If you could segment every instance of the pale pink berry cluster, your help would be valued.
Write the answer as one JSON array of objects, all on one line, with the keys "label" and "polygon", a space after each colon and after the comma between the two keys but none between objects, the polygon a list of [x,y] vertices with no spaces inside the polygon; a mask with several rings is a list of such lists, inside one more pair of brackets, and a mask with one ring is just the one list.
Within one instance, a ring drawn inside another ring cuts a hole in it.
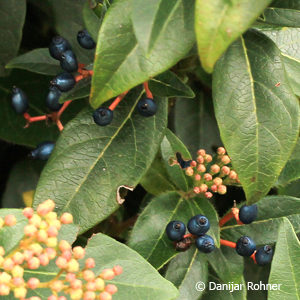
[{"label": "pale pink berry cluster", "polygon": [[231,161],[230,157],[226,154],[226,150],[222,147],[217,148],[217,154],[214,158],[203,149],[197,150],[197,161],[192,161],[190,167],[186,168],[185,172],[187,176],[193,177],[194,181],[194,187],[193,192],[196,194],[201,194],[205,197],[209,199],[213,197],[213,193],[217,193],[222,195],[226,193],[227,189],[226,185],[234,184],[235,183],[239,183],[238,175],[231,167]]},{"label": "pale pink berry cluster", "polygon": [[[83,261],[84,267],[81,268],[79,261],[85,259],[85,249],[79,246],[72,248],[70,243],[65,240],[58,241],[57,237],[62,224],[69,224],[73,222],[73,217],[70,213],[65,213],[59,218],[54,211],[55,203],[51,200],[47,200],[39,205],[35,214],[33,209],[28,207],[23,210],[23,214],[28,220],[28,224],[24,228],[24,237],[14,251],[6,255],[4,248],[0,245],[0,269],[4,270],[0,274],[0,296],[6,296],[13,292],[15,298],[23,300],[42,300],[37,296],[26,298],[28,290],[34,290],[40,288],[45,288],[51,290],[52,295],[47,298],[49,300],[66,300],[67,295],[73,300],[111,300],[113,294],[117,292],[117,287],[112,284],[106,284],[104,280],[110,280],[122,273],[122,266],[116,266],[111,269],[104,269],[100,275],[96,276],[92,270],[95,266],[95,262],[93,258],[88,258]],[[42,282],[37,278],[33,277],[26,280],[24,278],[24,269],[36,270],[41,266],[47,266],[53,259],[59,270],[57,274],[50,281]],[[0,226],[13,226],[17,223],[14,215],[7,215],[4,219],[0,219]]]}]

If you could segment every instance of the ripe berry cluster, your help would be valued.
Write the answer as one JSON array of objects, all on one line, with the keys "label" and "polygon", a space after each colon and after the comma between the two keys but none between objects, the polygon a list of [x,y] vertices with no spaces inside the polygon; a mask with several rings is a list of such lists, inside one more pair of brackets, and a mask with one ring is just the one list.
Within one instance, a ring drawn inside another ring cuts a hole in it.
[{"label": "ripe berry cluster", "polygon": [[187,227],[190,234],[186,234],[186,227],[184,223],[180,221],[172,221],[167,225],[166,230],[167,235],[170,240],[176,242],[176,250],[187,250],[191,244],[193,239],[195,240],[195,244],[199,251],[206,253],[210,253],[215,249],[215,245],[214,241],[212,237],[206,234],[210,227],[210,223],[207,217],[203,215],[196,215],[191,218],[188,222]]},{"label": "ripe berry cluster", "polygon": [[[73,222],[73,218],[71,214],[65,212],[59,219],[53,210],[55,205],[52,200],[47,200],[38,206],[36,213],[29,206],[23,210],[23,214],[28,220],[28,224],[24,228],[24,237],[16,248],[10,253],[5,253],[4,247],[0,247],[0,267],[3,271],[0,274],[0,296],[7,296],[12,292],[15,298],[25,300],[42,300],[37,296],[25,298],[29,290],[44,288],[50,289],[53,294],[46,299],[51,300],[66,300],[68,295],[72,300],[92,300],[96,299],[101,300],[112,300],[112,294],[117,293],[117,287],[112,284],[105,284],[105,280],[110,280],[122,273],[122,267],[116,266],[111,269],[105,269],[97,277],[92,270],[95,266],[95,261],[91,258],[85,259],[85,249],[79,246],[72,248],[70,244],[64,240],[58,241],[57,237],[62,224],[69,224]],[[53,260],[59,269],[58,273],[51,280],[46,282],[41,282],[37,277],[32,277],[27,280],[24,277],[24,267],[32,270],[36,270],[41,266],[47,266]],[[14,226],[17,222],[15,216],[11,215],[7,215],[4,219],[0,218],[0,228],[7,226]],[[84,267],[80,269],[80,263],[83,259]]]}]

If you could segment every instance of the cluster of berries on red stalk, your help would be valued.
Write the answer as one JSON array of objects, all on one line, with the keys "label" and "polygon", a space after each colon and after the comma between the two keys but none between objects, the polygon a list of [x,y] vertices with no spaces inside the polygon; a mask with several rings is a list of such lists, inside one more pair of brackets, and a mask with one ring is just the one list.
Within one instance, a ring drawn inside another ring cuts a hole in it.
[{"label": "cluster of berries on red stalk", "polygon": [[[104,280],[110,280],[122,273],[122,266],[115,266],[111,269],[105,269],[97,276],[92,269],[96,266],[93,258],[85,258],[85,249],[79,246],[72,248],[70,243],[65,240],[58,241],[57,236],[62,225],[73,223],[73,218],[71,214],[65,212],[59,219],[54,211],[55,203],[51,200],[47,200],[38,206],[36,213],[32,208],[28,207],[23,210],[23,215],[28,219],[28,223],[24,228],[24,236],[17,247],[10,253],[6,253],[4,248],[0,246],[0,266],[2,270],[0,273],[0,296],[7,296],[12,292],[15,298],[23,300],[42,300],[37,296],[26,298],[28,291],[43,288],[51,290],[52,295],[47,298],[49,300],[66,300],[68,295],[73,300],[111,300],[113,294],[117,292],[117,287],[113,284],[106,284]],[[49,281],[42,282],[36,277],[24,278],[25,267],[31,270],[37,270],[42,266],[48,266],[53,260],[59,269],[56,275]],[[7,215],[4,219],[0,218],[0,230],[6,226],[14,226],[17,222],[15,215]],[[80,268],[80,263],[85,266]]]}]

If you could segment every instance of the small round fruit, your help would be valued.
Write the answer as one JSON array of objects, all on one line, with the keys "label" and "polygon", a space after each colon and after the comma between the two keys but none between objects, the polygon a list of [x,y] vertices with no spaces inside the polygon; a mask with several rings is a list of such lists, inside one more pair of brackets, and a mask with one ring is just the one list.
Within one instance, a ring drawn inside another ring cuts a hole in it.
[{"label": "small round fruit", "polygon": [[254,241],[249,237],[245,236],[241,236],[243,237],[240,237],[236,244],[236,251],[239,255],[244,256],[251,256],[254,252],[256,249],[256,245]]},{"label": "small round fruit", "polygon": [[61,73],[54,78],[50,83],[51,83],[51,85],[56,87],[62,92],[66,92],[70,90],[75,86],[76,82],[74,77],[72,74],[65,72],[63,73]]},{"label": "small round fruit", "polygon": [[61,54],[60,65],[62,69],[68,72],[74,72],[78,70],[78,65],[76,56],[72,50],[67,50]]},{"label": "small round fruit", "polygon": [[188,229],[190,233],[199,236],[204,234],[209,230],[210,226],[210,223],[208,219],[203,215],[196,215],[190,219],[187,225]]},{"label": "small round fruit", "polygon": [[21,89],[14,86],[12,90],[12,105],[17,114],[23,114],[27,111],[28,107],[28,100],[26,94]]},{"label": "small round fruit", "polygon": [[268,245],[266,245],[258,249],[255,255],[255,259],[258,265],[264,265],[268,264],[272,261],[273,253],[273,249]]},{"label": "small round fruit", "polygon": [[113,111],[108,108],[102,107],[101,107],[97,109],[93,112],[93,118],[95,123],[100,126],[105,126],[111,123],[113,119]]},{"label": "small round fruit", "polygon": [[186,231],[186,227],[184,223],[180,221],[172,221],[167,225],[166,229],[166,233],[168,237],[171,241],[180,241],[183,237]]},{"label": "small round fruit", "polygon": [[49,46],[49,52],[51,56],[55,59],[60,60],[63,53],[64,52],[71,49],[71,47],[68,41],[62,37],[60,36],[55,36],[52,40]]},{"label": "small round fruit", "polygon": [[153,99],[150,98],[140,99],[137,105],[138,112],[143,116],[148,117],[155,115],[155,114],[157,110],[157,105]]},{"label": "small round fruit", "polygon": [[197,247],[199,251],[206,253],[210,253],[211,252],[215,249],[215,245],[214,241],[212,237],[208,235],[203,235],[199,237],[195,240],[196,247]]},{"label": "small round fruit", "polygon": [[245,205],[242,206],[239,211],[239,217],[240,221],[244,223],[245,224],[249,224],[253,222],[257,217],[258,212],[257,205],[255,204],[249,206]]},{"label": "small round fruit", "polygon": [[40,144],[39,144],[36,149],[32,150],[30,154],[31,158],[36,159],[44,160],[48,160],[54,148],[55,144],[54,142],[44,142]]},{"label": "small round fruit", "polygon": [[91,49],[95,48],[96,44],[93,39],[90,35],[88,31],[85,29],[80,31],[79,31],[77,35],[77,40],[81,47],[85,48],[86,49]]},{"label": "small round fruit", "polygon": [[52,111],[59,111],[63,104],[59,103],[59,99],[61,95],[61,93],[58,88],[54,86],[50,86],[48,96],[47,94],[46,102],[46,106]]}]

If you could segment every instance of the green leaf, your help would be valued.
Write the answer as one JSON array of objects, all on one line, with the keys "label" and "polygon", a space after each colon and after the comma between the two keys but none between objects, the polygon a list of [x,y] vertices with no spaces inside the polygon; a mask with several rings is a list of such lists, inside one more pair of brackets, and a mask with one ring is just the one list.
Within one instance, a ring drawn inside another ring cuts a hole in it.
[{"label": "green leaf", "polygon": [[295,232],[293,228],[288,219],[284,219],[284,220],[279,229],[278,234],[278,240],[276,246],[275,252],[272,263],[271,271],[269,279],[269,284],[281,284],[280,289],[276,290],[272,290],[268,291],[268,299],[271,300],[278,299],[289,300],[300,299],[300,262],[299,258],[300,254],[300,244]]},{"label": "green leaf", "polygon": [[46,75],[56,75],[62,71],[61,66],[60,68],[59,62],[51,57],[47,48],[39,48],[26,53],[15,58],[10,61],[6,66],[6,68],[11,69],[15,68],[22,69],[33,72]]},{"label": "green leaf", "polygon": [[217,63],[213,77],[213,94],[216,116],[220,130],[222,140],[232,160],[233,165],[245,190],[247,202],[251,204],[260,200],[270,189],[275,182],[288,159],[297,140],[299,125],[299,105],[288,84],[279,50],[273,42],[262,34],[252,30],[232,45]]},{"label": "green leaf", "polygon": [[186,84],[178,77],[174,73],[170,71],[167,71],[153,78],[149,81],[149,87],[154,96],[169,97],[181,97],[192,98],[195,96],[194,93],[190,87]]},{"label": "green leaf", "polygon": [[220,135],[214,113],[213,105],[211,97],[208,96],[201,92],[197,92],[195,99],[176,99],[175,108],[175,133],[182,141],[194,156],[195,156],[198,150],[202,148],[211,151],[222,145],[220,138]]},{"label": "green leaf", "polygon": [[179,297],[176,299],[195,300],[200,299],[203,293],[201,291],[197,291],[195,287],[196,283],[200,281],[206,283],[208,275],[208,266],[206,258],[206,254],[199,252],[194,246],[192,248],[182,253],[178,254],[175,258],[171,260],[166,273],[165,278],[170,281],[178,288],[179,292]]},{"label": "green leaf", "polygon": [[1,17],[0,20],[0,35],[2,39],[0,46],[0,76],[5,76],[5,66],[7,62],[17,55],[21,40],[22,36],[22,31],[25,19],[26,9],[26,0],[11,0],[9,1],[1,1],[0,4]]},{"label": "green leaf", "polygon": [[131,19],[132,7],[140,3],[144,6],[149,5],[152,0],[143,1],[119,0],[110,7],[105,17],[100,30],[96,52],[90,100],[92,107],[96,108],[109,99],[161,73],[167,70],[175,64],[188,53],[194,44],[193,19],[193,0],[176,0],[174,14],[169,15],[172,21],[172,26],[166,22],[166,27],[162,27],[161,33],[158,38],[151,53],[147,54],[143,51],[142,46],[138,43],[133,29],[133,25]]},{"label": "green leaf", "polygon": [[[221,228],[221,234],[222,238],[227,239],[231,241],[236,242],[240,236],[247,235],[254,239],[257,245],[263,245],[267,243],[273,244],[277,239],[277,233],[283,217],[287,217],[294,227],[294,229],[298,234],[300,231],[300,213],[299,209],[300,205],[300,199],[289,196],[269,196],[262,199],[257,203],[258,211],[258,217],[254,222],[248,225],[228,225]],[[269,209],[272,207],[277,209]]]},{"label": "green leaf", "polygon": [[180,190],[184,191],[188,191],[192,187],[193,183],[192,179],[186,175],[184,171],[179,164],[173,163],[174,160],[176,160],[176,152],[179,152],[184,160],[191,160],[192,158],[189,152],[181,141],[167,128],[166,134],[161,144],[161,152],[165,167],[170,179]]},{"label": "green leaf", "polygon": [[97,15],[94,10],[90,8],[89,2],[86,2],[83,8],[83,18],[85,26],[88,31],[94,40],[95,41],[97,41],[98,34],[102,21]]},{"label": "green leaf", "polygon": [[300,180],[298,180],[291,182],[291,183],[284,187],[278,187],[278,194],[281,195],[287,195],[295,197],[300,198]]},{"label": "green leaf", "polygon": [[90,239],[86,248],[86,257],[91,257],[95,259],[96,265],[94,271],[97,275],[105,268],[111,268],[116,265],[119,265],[123,267],[123,273],[117,276],[109,282],[116,285],[119,291],[113,296],[114,300],[131,300],[134,296],[137,299],[158,299],[163,300],[174,299],[177,297],[178,293],[177,289],[170,282],[166,280],[146,261],[137,253],[123,244],[116,241],[108,236],[101,234],[96,234]]},{"label": "green leaf", "polygon": [[13,167],[9,175],[8,182],[7,180],[5,191],[2,198],[2,207],[7,208],[19,208],[25,206],[23,200],[22,194],[27,191],[31,190],[35,190],[41,171],[44,165],[44,163],[40,161],[24,160],[16,163]]},{"label": "green leaf", "polygon": [[283,56],[283,60],[290,85],[294,92],[299,98],[300,95],[300,59],[299,61]]},{"label": "green leaf", "polygon": [[140,183],[147,192],[152,194],[153,195],[159,195],[166,192],[176,190],[176,188],[170,180],[162,159],[160,151],[151,165],[151,166],[141,180]]},{"label": "green leaf", "polygon": [[34,203],[35,206],[46,199],[50,198],[55,200],[58,214],[68,211],[73,214],[75,223],[80,225],[80,232],[84,232],[108,216],[119,207],[117,200],[119,195],[118,191],[120,187],[135,188],[153,160],[160,144],[166,127],[167,113],[167,104],[165,99],[157,99],[158,111],[156,115],[150,118],[146,118],[135,112],[135,107],[142,94],[140,89],[133,91],[125,98],[114,112],[114,120],[109,126],[100,127],[94,123],[91,109],[86,109],[77,116],[65,127],[47,164],[43,171],[36,191]]},{"label": "green leaf", "polygon": [[298,141],[289,159],[281,173],[278,179],[278,185],[284,186],[293,181],[300,179],[300,140],[298,137]]},{"label": "green leaf", "polygon": [[170,192],[154,198],[139,216],[132,231],[128,244],[133,249],[139,253],[153,265],[156,269],[160,269],[164,265],[173,257],[179,253],[174,250],[174,244],[167,237],[165,233],[165,229],[168,223],[173,220],[180,220],[186,224],[191,217],[198,214],[202,214],[208,217],[210,221],[211,227],[208,234],[212,236],[217,246],[219,246],[219,234],[218,217],[216,211],[207,199],[198,198],[190,199],[185,199],[176,192]]},{"label": "green leaf", "polygon": [[266,6],[272,1],[270,0],[257,0],[253,1],[243,0],[236,0],[232,1],[222,0],[213,0],[209,1],[203,0],[196,0],[195,21],[195,28],[198,47],[198,51],[202,65],[205,71],[212,73],[215,63],[226,50],[232,42],[236,40],[242,33],[246,31],[255,20],[263,11]]}]

